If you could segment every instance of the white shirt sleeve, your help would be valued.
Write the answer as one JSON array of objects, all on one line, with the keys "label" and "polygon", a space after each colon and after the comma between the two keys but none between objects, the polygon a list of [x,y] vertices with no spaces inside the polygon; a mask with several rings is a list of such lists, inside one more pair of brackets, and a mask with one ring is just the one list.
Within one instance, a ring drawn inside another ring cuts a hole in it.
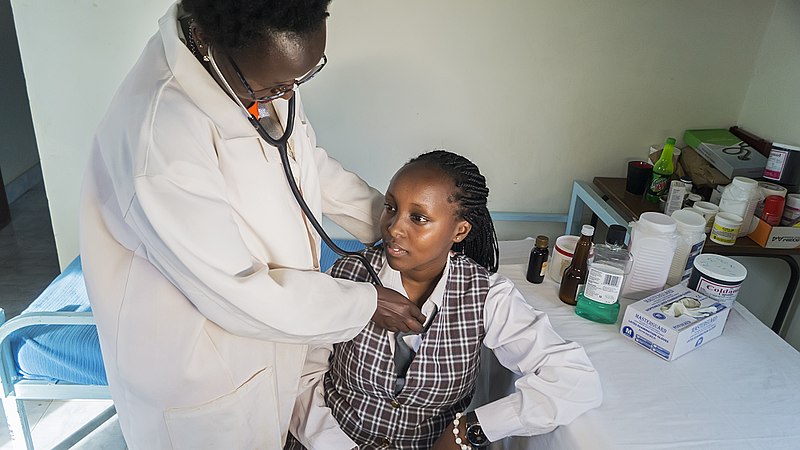
[{"label": "white shirt sleeve", "polygon": [[330,345],[314,347],[309,349],[300,383],[299,391],[290,423],[289,430],[295,438],[309,450],[324,450],[353,449],[358,447],[341,429],[324,400],[324,385],[323,378],[329,367],[329,357],[333,348]]},{"label": "white shirt sleeve", "polygon": [[567,424],[586,411],[599,406],[602,400],[602,392],[599,377],[583,349],[577,343],[565,341],[554,330],[545,314],[532,308],[508,278],[494,273],[486,305],[484,318],[486,335],[484,345],[493,351],[498,360],[503,366],[522,377],[515,382],[516,391],[512,394],[475,410],[483,431],[492,442],[508,436],[527,436],[546,433],[561,425]]}]

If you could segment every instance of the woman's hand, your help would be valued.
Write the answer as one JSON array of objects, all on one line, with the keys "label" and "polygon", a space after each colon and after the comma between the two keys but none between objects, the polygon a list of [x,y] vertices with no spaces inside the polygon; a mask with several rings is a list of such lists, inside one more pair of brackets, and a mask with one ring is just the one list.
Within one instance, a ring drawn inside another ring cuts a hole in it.
[{"label": "woman's hand", "polygon": [[380,286],[375,286],[378,294],[377,308],[372,317],[372,321],[378,326],[388,331],[397,332],[413,332],[418,333],[422,332],[425,317],[417,306],[401,294],[396,291]]},{"label": "woman's hand", "polygon": [[[455,442],[456,437],[453,433],[453,426],[452,421],[442,434],[433,445],[432,450],[460,450],[461,447]],[[458,436],[462,439],[463,443],[468,445],[466,441],[466,422],[462,416],[459,425],[459,431]]]}]

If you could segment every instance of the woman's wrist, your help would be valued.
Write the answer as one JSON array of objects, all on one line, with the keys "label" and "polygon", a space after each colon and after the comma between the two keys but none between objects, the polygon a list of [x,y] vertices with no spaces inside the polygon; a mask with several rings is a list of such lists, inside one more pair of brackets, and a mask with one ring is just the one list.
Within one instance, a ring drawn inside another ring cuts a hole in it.
[{"label": "woman's wrist", "polygon": [[453,429],[452,431],[454,436],[455,442],[460,448],[460,450],[470,450],[471,446],[466,442],[466,436],[461,434],[461,422],[466,420],[465,414],[461,413],[457,413],[453,421]]}]

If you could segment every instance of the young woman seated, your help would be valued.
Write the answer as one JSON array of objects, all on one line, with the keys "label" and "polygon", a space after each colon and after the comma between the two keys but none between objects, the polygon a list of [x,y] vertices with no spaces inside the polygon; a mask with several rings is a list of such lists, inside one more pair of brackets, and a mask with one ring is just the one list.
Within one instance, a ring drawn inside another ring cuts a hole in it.
[{"label": "young woman seated", "polygon": [[[549,432],[601,403],[602,394],[598,376],[581,346],[561,338],[553,329],[546,315],[532,308],[508,278],[496,273],[499,253],[495,231],[487,207],[488,187],[477,167],[464,157],[439,149],[413,159],[395,174],[385,195],[385,208],[381,219],[382,243],[363,251],[385,286],[398,291],[417,304],[427,317],[423,333],[414,335],[388,332],[369,324],[352,341],[310,350],[290,430],[286,449],[470,449],[513,435],[527,436]],[[482,345],[492,350],[501,364],[520,376],[514,394],[465,413],[475,389]],[[331,269],[332,276],[368,282],[368,272],[356,258],[341,258]]]}]

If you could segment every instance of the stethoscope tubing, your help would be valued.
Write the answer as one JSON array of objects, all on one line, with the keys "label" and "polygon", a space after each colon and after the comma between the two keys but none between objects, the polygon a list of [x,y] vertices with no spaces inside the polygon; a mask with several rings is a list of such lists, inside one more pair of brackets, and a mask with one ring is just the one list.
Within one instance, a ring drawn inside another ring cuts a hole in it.
[{"label": "stethoscope tubing", "polygon": [[377,274],[365,256],[357,252],[346,251],[335,244],[327,234],[306,203],[294,179],[289,160],[287,146],[294,128],[296,100],[294,93],[289,100],[287,123],[284,131],[281,137],[277,139],[272,138],[260,122],[247,109],[235,93],[219,69],[214,58],[211,45],[209,45],[208,52],[209,61],[212,67],[224,84],[224,88],[244,113],[251,124],[262,138],[269,144],[277,148],[280,156],[286,178],[290,188],[298,204],[306,217],[328,247],[340,256],[351,256],[357,258],[366,268],[374,284],[383,286]]},{"label": "stethoscope tubing", "polygon": [[308,206],[303,197],[296,183],[292,172],[287,149],[288,141],[293,131],[295,119],[295,99],[294,94],[289,100],[288,116],[284,134],[278,139],[272,138],[264,127],[253,115],[248,113],[248,120],[256,129],[261,138],[271,145],[276,147],[280,156],[285,176],[289,186],[298,204],[306,217],[328,247],[340,256],[351,256],[357,258],[366,268],[374,284],[383,286],[377,274],[365,256],[358,252],[353,252],[342,249],[329,237]]}]

